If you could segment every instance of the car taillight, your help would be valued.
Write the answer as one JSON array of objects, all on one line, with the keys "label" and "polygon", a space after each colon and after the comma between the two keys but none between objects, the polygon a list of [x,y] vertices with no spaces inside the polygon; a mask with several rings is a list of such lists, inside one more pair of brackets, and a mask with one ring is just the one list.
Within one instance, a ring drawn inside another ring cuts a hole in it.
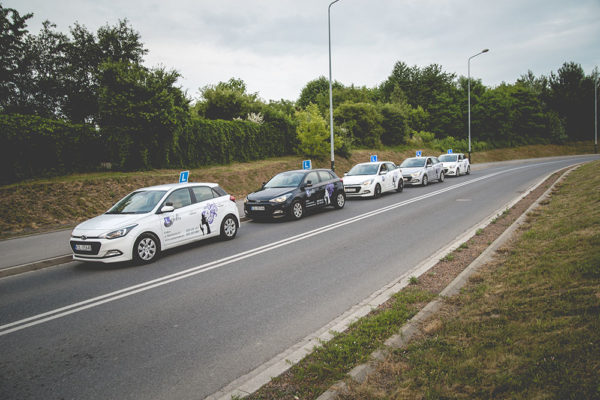
[{"label": "car taillight", "polygon": [[235,196],[231,195],[230,196],[230,201],[234,202],[234,204],[236,200]]}]

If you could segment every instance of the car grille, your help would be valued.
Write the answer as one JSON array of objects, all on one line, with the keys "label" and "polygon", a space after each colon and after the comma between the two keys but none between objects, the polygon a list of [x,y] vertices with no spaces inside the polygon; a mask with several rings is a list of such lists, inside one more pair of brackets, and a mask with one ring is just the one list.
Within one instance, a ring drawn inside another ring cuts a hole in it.
[{"label": "car grille", "polygon": [[[96,255],[98,254],[100,250],[101,244],[100,242],[78,241],[70,241],[70,244],[72,249],[75,254],[90,255]],[[92,250],[88,250],[88,251],[76,249],[76,245],[90,245]]]}]

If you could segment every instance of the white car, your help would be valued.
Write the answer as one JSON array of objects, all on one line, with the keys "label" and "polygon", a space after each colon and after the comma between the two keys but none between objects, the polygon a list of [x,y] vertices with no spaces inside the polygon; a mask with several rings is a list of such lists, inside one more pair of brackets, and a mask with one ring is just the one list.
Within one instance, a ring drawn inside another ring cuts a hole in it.
[{"label": "white car", "polygon": [[462,153],[456,153],[452,154],[444,154],[439,156],[438,159],[442,162],[444,169],[445,174],[448,176],[459,176],[462,174],[470,175],[470,163],[468,158]]},{"label": "white car", "polygon": [[432,180],[436,180],[439,182],[443,182],[445,177],[444,170],[441,162],[435,157],[427,156],[423,157],[414,157],[405,159],[400,166],[406,184],[427,186]]},{"label": "white car", "polygon": [[142,188],[131,193],[118,202],[104,214],[86,221],[76,226],[72,232],[70,242],[74,260],[102,262],[106,263],[133,260],[139,263],[148,263],[154,261],[163,250],[219,235],[226,240],[234,238],[240,225],[239,213],[234,199],[215,183],[179,183]]},{"label": "white car", "polygon": [[383,192],[393,191],[402,192],[404,185],[403,177],[400,170],[394,163],[387,161],[371,162],[361,163],[354,166],[345,174],[343,179],[344,189],[347,197],[369,197],[378,198]]}]

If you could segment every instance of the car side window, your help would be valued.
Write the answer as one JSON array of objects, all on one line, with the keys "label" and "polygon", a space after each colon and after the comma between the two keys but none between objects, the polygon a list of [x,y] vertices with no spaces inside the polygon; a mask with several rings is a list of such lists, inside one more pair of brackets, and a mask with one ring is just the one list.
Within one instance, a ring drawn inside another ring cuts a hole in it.
[{"label": "car side window", "polygon": [[214,198],[213,190],[209,187],[205,186],[196,186],[198,187],[193,187],[192,190],[196,199],[196,202],[200,202],[208,200]]},{"label": "car side window", "polygon": [[428,158],[426,164],[426,166],[431,166],[432,164],[432,160]]},{"label": "car side window", "polygon": [[314,171],[307,174],[307,175],[304,182],[307,183],[309,182],[310,180],[312,185],[318,184],[320,182],[319,177],[316,171]]},{"label": "car side window", "polygon": [[394,164],[390,163],[386,163],[388,170],[392,171],[396,169],[396,166]]},{"label": "car side window", "polygon": [[192,204],[190,193],[187,187],[186,188],[178,189],[173,192],[169,195],[165,201],[165,204],[170,202],[175,209],[181,208]]},{"label": "car side window", "polygon": [[381,164],[380,173],[383,172],[388,172],[388,168],[387,168],[386,164]]},{"label": "car side window", "polygon": [[333,179],[330,173],[326,171],[318,171],[318,174],[321,182],[323,182],[328,181]]}]

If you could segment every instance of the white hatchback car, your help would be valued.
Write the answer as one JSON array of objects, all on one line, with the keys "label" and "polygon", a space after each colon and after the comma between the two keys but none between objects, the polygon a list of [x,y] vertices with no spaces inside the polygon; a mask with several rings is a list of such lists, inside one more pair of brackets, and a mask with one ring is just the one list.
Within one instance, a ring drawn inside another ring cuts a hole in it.
[{"label": "white hatchback car", "polygon": [[469,159],[462,153],[455,153],[453,154],[443,154],[438,157],[439,161],[443,164],[445,174],[448,176],[459,176],[462,174],[470,175],[470,166]]},{"label": "white hatchback car", "polygon": [[131,193],[118,202],[104,214],[86,221],[76,226],[71,235],[70,243],[74,260],[102,262],[106,263],[133,260],[140,263],[148,263],[154,261],[162,250],[219,235],[224,239],[234,239],[240,224],[239,213],[234,199],[215,183],[179,183],[142,188]]},{"label": "white hatchback car", "polygon": [[344,189],[347,197],[369,197],[378,198],[383,192],[393,191],[402,192],[404,185],[403,177],[400,169],[393,163],[386,160],[381,162],[369,162],[357,164],[353,167],[345,174],[343,179]]}]

